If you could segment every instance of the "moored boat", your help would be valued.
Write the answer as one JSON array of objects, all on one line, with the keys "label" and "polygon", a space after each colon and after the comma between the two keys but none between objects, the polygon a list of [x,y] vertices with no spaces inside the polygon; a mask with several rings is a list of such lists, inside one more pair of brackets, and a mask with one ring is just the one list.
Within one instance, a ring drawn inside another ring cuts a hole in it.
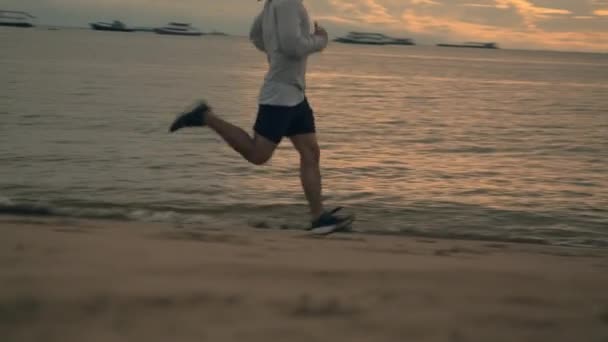
[{"label": "moored boat", "polygon": [[412,39],[406,38],[394,38],[380,33],[366,32],[350,32],[345,36],[334,39],[335,42],[354,44],[377,45],[415,45]]},{"label": "moored boat", "polygon": [[467,48],[472,48],[493,49],[497,49],[499,48],[497,44],[492,42],[485,43],[483,42],[465,42],[467,43],[459,44],[451,44],[445,43],[437,44],[437,46],[442,47],[448,47]]},{"label": "moored boat", "polygon": [[18,11],[12,11],[0,10],[0,26],[18,27],[27,28],[35,26],[32,21],[35,17],[30,14],[26,12]]},{"label": "moored boat", "polygon": [[128,27],[123,23],[121,21],[115,20],[111,23],[101,22],[90,23],[91,28],[95,30],[104,31],[129,32],[133,32],[135,30],[133,29]]},{"label": "moored boat", "polygon": [[196,36],[200,36],[204,34],[203,33],[189,24],[185,23],[172,22],[165,26],[160,28],[156,28],[154,31],[159,34],[170,35]]}]

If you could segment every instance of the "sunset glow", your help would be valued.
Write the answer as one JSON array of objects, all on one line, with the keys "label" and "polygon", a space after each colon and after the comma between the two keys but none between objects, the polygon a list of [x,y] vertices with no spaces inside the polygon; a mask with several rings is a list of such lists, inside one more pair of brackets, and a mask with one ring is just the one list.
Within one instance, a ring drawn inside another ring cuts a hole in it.
[{"label": "sunset glow", "polygon": [[[351,30],[361,30],[377,32],[412,38],[422,44],[432,44],[440,42],[493,41],[506,48],[549,49],[606,52],[608,48],[608,1],[604,0],[304,0],[314,20],[319,20],[335,37]],[[188,21],[208,30],[215,29],[238,35],[246,35],[253,16],[260,11],[262,3],[254,0],[181,0],[177,1],[141,0],[7,0],[3,2],[3,9],[28,11],[37,16],[41,24],[84,26],[91,21],[117,19],[136,25],[150,25],[163,24],[170,20]]]},{"label": "sunset glow", "polygon": [[534,0],[479,0],[475,2],[468,0],[408,0],[402,1],[380,0],[328,0],[334,11],[331,16],[323,16],[324,20],[340,23],[356,23],[371,31],[380,25],[386,30],[403,35],[419,36],[431,40],[443,40],[466,41],[471,40],[494,41],[504,46],[513,47],[600,51],[608,50],[608,10],[599,8],[607,4],[600,1],[563,1],[557,2]]}]

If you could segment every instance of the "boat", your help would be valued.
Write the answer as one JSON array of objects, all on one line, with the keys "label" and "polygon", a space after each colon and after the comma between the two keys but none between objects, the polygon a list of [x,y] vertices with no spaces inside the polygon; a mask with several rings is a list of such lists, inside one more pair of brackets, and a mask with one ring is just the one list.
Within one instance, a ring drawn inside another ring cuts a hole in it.
[{"label": "boat", "polygon": [[100,22],[91,23],[89,24],[93,30],[106,31],[128,32],[132,32],[135,30],[131,28],[128,28],[125,24],[120,21],[116,20],[115,19],[112,23]]},{"label": "boat", "polygon": [[459,44],[447,44],[445,43],[437,44],[437,46],[442,47],[449,47],[468,48],[472,48],[493,49],[497,49],[499,48],[497,44],[492,42],[487,43],[481,42],[465,42],[467,43]]},{"label": "boat", "polygon": [[350,32],[345,36],[334,39],[335,42],[354,44],[379,45],[416,45],[411,39],[407,38],[394,38],[380,33],[366,32]]},{"label": "boat", "polygon": [[25,28],[34,27],[34,25],[31,20],[36,18],[35,17],[26,12],[16,11],[10,11],[0,10],[0,26],[21,27]]},{"label": "boat", "polygon": [[160,28],[156,28],[154,31],[158,34],[171,35],[196,36],[200,36],[204,34],[197,29],[192,27],[190,24],[184,23],[172,22],[165,26]]},{"label": "boat", "polygon": [[394,40],[388,44],[390,45],[415,45],[414,41],[412,39],[406,38],[391,38]]}]

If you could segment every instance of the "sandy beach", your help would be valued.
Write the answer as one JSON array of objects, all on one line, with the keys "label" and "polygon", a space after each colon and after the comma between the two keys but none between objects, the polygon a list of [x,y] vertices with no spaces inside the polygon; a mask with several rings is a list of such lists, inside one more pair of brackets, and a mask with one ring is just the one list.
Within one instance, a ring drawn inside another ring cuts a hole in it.
[{"label": "sandy beach", "polygon": [[313,237],[304,232],[236,228],[230,231],[157,224],[2,216],[0,221],[0,331],[4,342],[21,341],[295,341],[608,341],[608,251],[531,245],[348,234],[338,234],[324,238]]}]

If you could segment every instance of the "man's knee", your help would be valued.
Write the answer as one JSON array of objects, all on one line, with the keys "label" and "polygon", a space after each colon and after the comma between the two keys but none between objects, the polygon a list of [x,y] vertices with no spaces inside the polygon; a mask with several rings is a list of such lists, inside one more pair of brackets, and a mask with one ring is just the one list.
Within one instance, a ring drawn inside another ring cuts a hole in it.
[{"label": "man's knee", "polygon": [[278,144],[256,133],[254,140],[254,147],[246,157],[249,162],[255,165],[262,165],[268,162],[271,158]]},{"label": "man's knee", "polygon": [[256,150],[249,158],[248,158],[251,163],[258,166],[266,164],[271,158],[272,157],[272,153],[257,152]]}]

